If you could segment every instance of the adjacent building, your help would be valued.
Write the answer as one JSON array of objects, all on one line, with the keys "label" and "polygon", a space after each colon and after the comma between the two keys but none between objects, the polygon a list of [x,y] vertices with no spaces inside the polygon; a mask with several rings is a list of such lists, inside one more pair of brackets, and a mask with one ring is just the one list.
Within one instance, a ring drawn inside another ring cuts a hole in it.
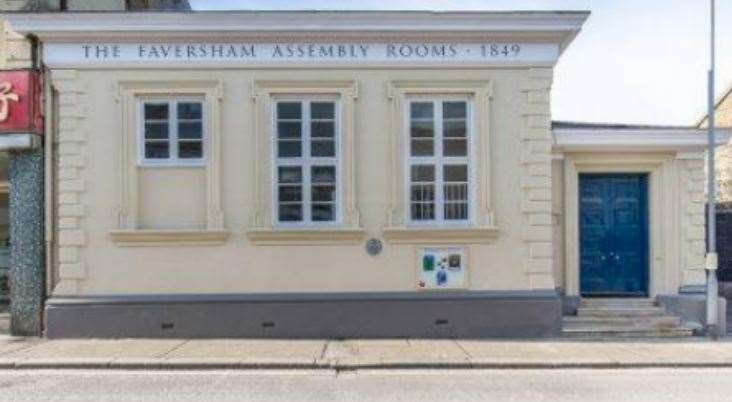
[{"label": "adjacent building", "polygon": [[[7,17],[15,35],[35,37],[49,106],[45,111],[47,261],[45,331],[51,337],[197,336],[206,337],[409,337],[555,336],[563,329],[563,314],[572,315],[599,299],[661,306],[679,318],[666,330],[690,333],[680,322],[703,324],[704,251],[704,131],[695,128],[604,125],[551,121],[550,102],[554,66],[589,16],[582,12],[236,12],[220,13],[94,13],[12,14]],[[720,145],[730,133],[720,131]]]}]

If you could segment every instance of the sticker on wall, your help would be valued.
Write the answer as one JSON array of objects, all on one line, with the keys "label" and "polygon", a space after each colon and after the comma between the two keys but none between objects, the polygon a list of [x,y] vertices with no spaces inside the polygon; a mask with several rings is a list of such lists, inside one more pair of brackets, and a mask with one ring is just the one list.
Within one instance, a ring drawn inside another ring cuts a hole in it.
[{"label": "sticker on wall", "polygon": [[418,289],[462,289],[466,287],[466,278],[467,262],[465,249],[461,247],[446,247],[442,248],[423,248],[418,251],[417,274],[417,285]]}]

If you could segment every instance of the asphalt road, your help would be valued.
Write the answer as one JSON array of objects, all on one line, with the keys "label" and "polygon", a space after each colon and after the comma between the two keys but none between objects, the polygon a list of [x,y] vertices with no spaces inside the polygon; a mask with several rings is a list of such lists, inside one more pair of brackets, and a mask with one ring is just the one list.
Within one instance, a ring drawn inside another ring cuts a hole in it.
[{"label": "asphalt road", "polygon": [[648,369],[584,370],[564,369],[560,370],[452,370],[363,371],[337,374],[331,371],[130,371],[33,370],[0,371],[0,401],[203,401],[207,402],[228,401],[417,401],[422,402],[441,401],[559,401],[598,402],[653,401],[674,402],[703,401],[708,402],[732,400],[732,369]]}]

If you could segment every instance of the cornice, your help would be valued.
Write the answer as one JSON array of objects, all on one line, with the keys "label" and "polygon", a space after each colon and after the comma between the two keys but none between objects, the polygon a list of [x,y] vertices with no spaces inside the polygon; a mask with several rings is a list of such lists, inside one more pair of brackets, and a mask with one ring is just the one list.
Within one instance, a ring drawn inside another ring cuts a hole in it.
[{"label": "cornice", "polygon": [[254,11],[234,11],[230,12],[154,13],[11,13],[4,15],[15,31],[26,34],[33,34],[45,41],[61,41],[93,38],[128,40],[161,35],[167,38],[230,38],[241,35],[250,37],[283,38],[289,37],[298,40],[308,37],[336,37],[343,39],[350,36],[362,38],[371,35],[376,38],[390,35],[423,37],[428,34],[446,38],[454,35],[474,37],[489,34],[496,38],[524,36],[531,38],[544,37],[548,40],[559,41],[564,48],[578,32],[589,15],[587,11],[551,12],[447,12],[395,11],[381,12],[311,11],[289,12]]},{"label": "cornice", "polygon": [[[573,128],[553,129],[555,149],[566,151],[617,151],[630,150],[653,151],[671,151],[684,152],[704,150],[707,145],[706,130],[699,129],[611,129]],[[716,129],[716,145],[723,145],[727,143],[732,135],[732,129]]]}]

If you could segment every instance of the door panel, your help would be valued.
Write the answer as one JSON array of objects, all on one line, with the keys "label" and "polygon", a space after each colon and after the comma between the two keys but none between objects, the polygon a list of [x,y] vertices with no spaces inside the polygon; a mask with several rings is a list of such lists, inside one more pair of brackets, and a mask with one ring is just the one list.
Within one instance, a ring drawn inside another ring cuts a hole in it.
[{"label": "door panel", "polygon": [[648,233],[647,174],[581,174],[579,179],[580,231],[580,292],[582,296],[646,296],[648,292]]}]

